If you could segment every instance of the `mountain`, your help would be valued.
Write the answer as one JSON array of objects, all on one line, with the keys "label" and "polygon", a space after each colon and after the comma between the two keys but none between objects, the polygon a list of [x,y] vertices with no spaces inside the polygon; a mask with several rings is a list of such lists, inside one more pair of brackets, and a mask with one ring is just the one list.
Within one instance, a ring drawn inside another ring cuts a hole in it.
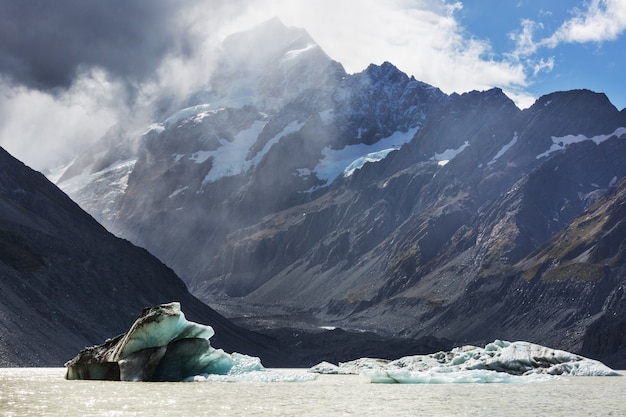
[{"label": "mountain", "polygon": [[[559,91],[539,98],[529,109],[521,110],[499,89],[448,95],[401,72],[390,63],[371,65],[361,73],[348,74],[322,51],[305,31],[286,27],[276,18],[250,31],[234,35],[224,41],[223,54],[205,87],[191,95],[180,109],[172,111],[138,133],[117,126],[92,149],[77,158],[57,184],[114,233],[150,250],[177,272],[194,294],[243,326],[255,328],[334,326],[354,330],[368,330],[387,337],[440,337],[458,344],[483,344],[497,338],[520,339],[613,360],[625,343],[615,338],[608,308],[624,280],[613,268],[589,267],[587,260],[569,266],[570,277],[551,280],[527,270],[536,251],[555,250],[563,243],[551,239],[571,226],[599,200],[610,206],[626,169],[626,110],[618,111],[603,94],[585,90]],[[602,334],[605,342],[591,343],[591,334]],[[593,279],[580,280],[587,270],[594,270]]]},{"label": "mountain", "polygon": [[211,343],[228,351],[240,351],[264,357],[269,364],[283,360],[274,340],[239,328],[191,295],[175,273],[146,251],[112,235],[41,174],[30,169],[0,148],[0,366],[60,366],[83,348],[124,332],[144,307],[175,300],[181,302],[189,319],[214,326],[216,334]]},{"label": "mountain", "polygon": [[522,278],[553,283],[570,282],[578,287],[577,306],[584,303],[591,314],[585,318],[590,324],[584,331],[581,351],[603,357],[607,362],[614,363],[621,367],[626,366],[626,344],[624,338],[626,331],[626,296],[624,284],[626,273],[626,179],[623,178],[602,197],[573,221],[563,230],[552,237],[538,250],[519,263],[517,267],[522,273]]}]

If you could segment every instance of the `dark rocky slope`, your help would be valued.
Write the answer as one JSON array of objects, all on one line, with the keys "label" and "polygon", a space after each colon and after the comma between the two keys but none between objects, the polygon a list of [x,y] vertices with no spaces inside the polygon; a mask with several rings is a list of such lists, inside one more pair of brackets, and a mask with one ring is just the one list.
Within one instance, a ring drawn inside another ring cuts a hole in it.
[{"label": "dark rocky slope", "polygon": [[537,280],[549,283],[560,283],[567,282],[578,287],[576,307],[584,306],[587,310],[587,319],[592,322],[584,331],[581,352],[603,357],[605,361],[620,369],[626,368],[626,179],[622,179],[619,183],[560,232],[543,245],[541,249],[532,254],[518,265],[524,279]]},{"label": "dark rocky slope", "polygon": [[237,327],[192,296],[173,271],[144,250],[112,235],[80,208],[41,174],[30,169],[0,148],[0,366],[60,366],[83,348],[123,332],[144,307],[176,300],[181,302],[189,319],[213,326],[216,331],[213,344],[228,351],[239,351],[264,357],[269,364],[280,362],[274,341]]}]

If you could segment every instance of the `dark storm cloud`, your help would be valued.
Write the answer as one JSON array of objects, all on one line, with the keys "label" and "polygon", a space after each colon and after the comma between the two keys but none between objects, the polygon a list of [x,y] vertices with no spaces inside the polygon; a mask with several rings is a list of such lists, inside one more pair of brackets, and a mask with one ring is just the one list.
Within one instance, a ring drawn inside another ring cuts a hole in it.
[{"label": "dark storm cloud", "polygon": [[130,82],[138,81],[150,73],[167,53],[184,55],[191,53],[192,41],[181,16],[192,11],[193,7],[200,4],[205,7],[218,9],[227,1],[173,0],[1,0],[0,5],[0,72],[14,81],[32,88],[51,89],[58,87],[68,87],[81,68],[97,66],[105,69],[109,74]]}]

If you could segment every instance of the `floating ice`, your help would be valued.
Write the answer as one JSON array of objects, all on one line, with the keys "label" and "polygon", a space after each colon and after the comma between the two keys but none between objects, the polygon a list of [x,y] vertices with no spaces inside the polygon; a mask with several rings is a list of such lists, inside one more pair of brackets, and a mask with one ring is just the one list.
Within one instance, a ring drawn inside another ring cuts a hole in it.
[{"label": "floating ice", "polygon": [[621,375],[600,362],[564,351],[526,342],[510,342],[497,340],[483,347],[467,346],[455,348],[448,352],[442,352],[426,355],[407,356],[394,361],[364,358],[335,365],[323,362],[311,368],[310,372],[326,374],[360,374],[377,383],[511,383],[547,380],[559,375],[586,376],[612,376]]},{"label": "floating ice", "polygon": [[67,370],[66,379],[140,381],[301,381],[313,379],[295,375],[279,374],[268,371],[262,366],[259,358],[236,353],[229,354],[220,349],[211,348],[209,340],[214,334],[212,327],[187,321],[178,302],[144,309],[128,332],[109,340],[102,344],[84,349],[74,358],[66,363]]},{"label": "floating ice", "polygon": [[471,370],[447,372],[442,372],[436,368],[431,371],[425,372],[416,371],[412,372],[403,370],[364,370],[360,374],[370,379],[371,383],[394,383],[417,384],[467,383],[523,383],[547,381],[556,377],[550,375],[536,374],[524,376],[518,376],[505,373],[487,370]]}]

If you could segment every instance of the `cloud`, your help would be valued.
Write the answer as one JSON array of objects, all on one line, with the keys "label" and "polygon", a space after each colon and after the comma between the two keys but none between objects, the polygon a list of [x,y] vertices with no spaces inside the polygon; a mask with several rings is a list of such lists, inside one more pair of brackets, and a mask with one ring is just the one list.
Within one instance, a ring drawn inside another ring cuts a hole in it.
[{"label": "cloud", "polygon": [[537,52],[540,46],[535,40],[534,36],[537,31],[543,29],[543,24],[539,22],[536,22],[530,19],[522,19],[521,24],[521,30],[518,32],[513,32],[509,34],[509,38],[515,42],[515,48],[511,55],[516,60],[532,55]]},{"label": "cloud", "polygon": [[540,72],[544,71],[547,72],[551,72],[553,69],[555,64],[554,59],[554,57],[551,57],[547,58],[541,58],[538,60],[533,62],[532,67],[533,72],[533,76],[537,76]]},{"label": "cloud", "polygon": [[[100,0],[88,1],[74,0],[37,1],[33,0],[3,0],[0,4],[0,72],[20,84],[39,89],[68,88],[83,68],[100,67],[114,77],[118,77],[130,83],[139,82],[151,74],[167,55],[190,56],[195,53],[199,24],[214,26],[217,20],[236,12],[244,4],[242,0]],[[200,16],[204,22],[198,22]]]},{"label": "cloud", "polygon": [[[585,10],[574,8],[571,12],[573,17],[563,22],[555,32],[544,38],[536,39],[537,33],[544,29],[543,23],[524,18],[521,23],[521,31],[510,33],[510,38],[515,41],[516,47],[511,55],[519,58],[531,56],[542,48],[555,48],[562,44],[575,43],[599,43],[616,40],[626,29],[626,0],[592,0]],[[540,13],[543,17],[547,14]]]},{"label": "cloud", "polygon": [[545,45],[553,48],[562,43],[586,43],[591,42],[600,43],[604,41],[609,41],[617,39],[626,29],[626,1],[622,0],[592,0],[588,5],[587,10],[574,9],[574,17],[562,24],[553,35],[542,42]]},{"label": "cloud", "polygon": [[[525,18],[521,22],[520,30],[510,33],[509,37],[515,44],[514,50],[507,54],[511,62],[518,62],[524,66],[528,84],[531,85],[540,73],[550,73],[555,67],[555,56],[546,56],[545,51],[551,51],[563,44],[580,43],[600,43],[617,39],[626,29],[626,0],[592,0],[585,4],[585,9],[575,8],[569,11],[571,18],[564,21],[553,33],[545,35],[544,23]],[[540,9],[539,16],[548,19],[552,18],[552,13]],[[518,99],[514,99],[519,106],[521,102]]]},{"label": "cloud", "polygon": [[0,144],[17,157],[37,169],[49,168],[101,137],[107,129],[119,121],[133,119],[139,124],[157,107],[170,105],[207,80],[211,69],[217,36],[216,28],[239,12],[242,0],[62,0],[46,1],[22,0],[2,0],[0,4]]},{"label": "cloud", "polygon": [[117,76],[134,79],[151,71],[164,54],[173,49],[181,50],[185,48],[176,36],[175,16],[176,10],[171,2],[163,1],[148,2],[120,0],[100,1],[60,0],[50,1],[8,0],[0,3],[0,71],[22,84],[43,89],[58,87],[69,87],[81,67],[98,66]]},{"label": "cloud", "polygon": [[363,0],[357,3],[350,0],[258,0],[235,20],[223,28],[223,34],[243,29],[273,16],[278,16],[285,24],[305,28],[329,55],[343,64],[348,72],[360,72],[371,63],[380,64],[385,61],[389,61],[408,74],[440,88],[447,93],[491,88],[495,86],[517,88],[526,85],[524,69],[520,63],[495,58],[489,42],[469,36],[454,16],[463,7],[461,2],[442,0],[391,0],[383,2],[376,0]]},{"label": "cloud", "polygon": [[118,82],[114,82],[101,70],[92,70],[79,75],[70,88],[56,95],[22,86],[10,88],[7,81],[0,79],[0,141],[15,157],[26,162],[33,168],[42,170],[66,157],[72,156],[78,147],[83,147],[100,136],[127,111],[124,99],[124,87]]}]

